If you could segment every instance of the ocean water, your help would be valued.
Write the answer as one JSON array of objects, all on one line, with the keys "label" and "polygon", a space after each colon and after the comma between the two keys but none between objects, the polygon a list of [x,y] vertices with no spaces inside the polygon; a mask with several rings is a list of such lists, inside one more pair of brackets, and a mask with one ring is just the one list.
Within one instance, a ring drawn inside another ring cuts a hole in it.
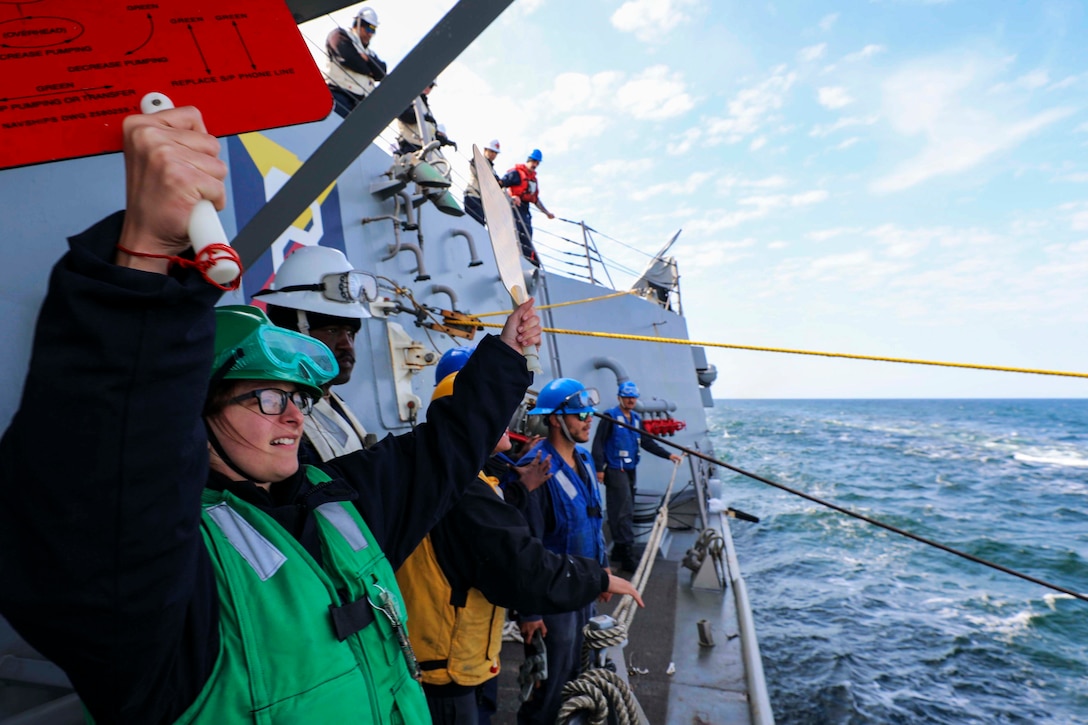
[{"label": "ocean water", "polygon": [[[753,606],[772,704],[778,723],[1088,723],[1088,603],[886,531],[720,468],[724,502],[761,518],[760,524],[732,522],[732,531]],[[718,454],[729,463],[941,543],[1078,592],[1088,593],[1088,400],[950,400],[750,401],[718,401],[709,416],[711,436]]]}]

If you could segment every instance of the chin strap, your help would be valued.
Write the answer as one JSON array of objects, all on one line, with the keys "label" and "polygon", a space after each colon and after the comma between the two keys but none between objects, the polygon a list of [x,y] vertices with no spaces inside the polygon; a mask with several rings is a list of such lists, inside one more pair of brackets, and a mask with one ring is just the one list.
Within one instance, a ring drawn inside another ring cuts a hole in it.
[{"label": "chin strap", "polygon": [[309,335],[310,327],[306,311],[300,309],[296,310],[298,331],[304,335]]},{"label": "chin strap", "polygon": [[573,444],[578,444],[572,436],[567,425],[566,424],[564,416],[560,414],[557,414],[562,433],[567,440]]},{"label": "chin strap", "polygon": [[207,433],[208,439],[213,448],[220,458],[228,467],[247,481],[256,483],[256,479],[237,465],[226,452],[214,432],[207,419],[205,417],[203,421]]}]

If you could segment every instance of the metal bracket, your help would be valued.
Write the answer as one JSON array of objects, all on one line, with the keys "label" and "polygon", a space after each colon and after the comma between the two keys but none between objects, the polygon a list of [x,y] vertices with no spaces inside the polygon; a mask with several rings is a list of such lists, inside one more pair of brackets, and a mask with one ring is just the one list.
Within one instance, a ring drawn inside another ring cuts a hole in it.
[{"label": "metal bracket", "polygon": [[458,337],[473,340],[476,332],[483,329],[477,317],[456,311],[446,310],[438,310],[444,320],[441,324],[433,321],[420,324],[424,327],[447,334],[452,337]]},{"label": "metal bracket", "polygon": [[401,421],[410,422],[415,421],[422,406],[422,400],[412,392],[412,382],[414,375],[430,364],[437,362],[435,353],[425,348],[423,344],[410,337],[400,325],[392,322],[387,322],[388,338],[399,417]]}]

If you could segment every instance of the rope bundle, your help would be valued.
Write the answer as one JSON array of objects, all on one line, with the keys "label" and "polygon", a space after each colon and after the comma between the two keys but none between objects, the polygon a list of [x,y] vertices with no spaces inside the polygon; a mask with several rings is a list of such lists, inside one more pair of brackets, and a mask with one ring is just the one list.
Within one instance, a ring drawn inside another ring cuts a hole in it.
[{"label": "rope bundle", "polygon": [[576,713],[585,713],[591,725],[606,725],[610,714],[615,716],[617,725],[634,725],[638,723],[640,710],[627,684],[620,676],[608,669],[596,668],[587,671],[564,686],[563,691],[564,702],[557,717],[557,725],[566,725]]}]

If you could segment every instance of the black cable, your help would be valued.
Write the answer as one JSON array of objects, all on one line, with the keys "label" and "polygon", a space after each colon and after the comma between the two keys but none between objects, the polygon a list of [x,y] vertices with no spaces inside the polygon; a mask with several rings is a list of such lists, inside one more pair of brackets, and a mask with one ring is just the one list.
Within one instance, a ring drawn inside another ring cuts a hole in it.
[{"label": "black cable", "polygon": [[1071,596],[1077,599],[1088,602],[1088,595],[1083,594],[956,549],[897,527],[855,512],[833,503],[755,474],[664,438],[648,432],[644,429],[613,419],[612,423],[637,432],[661,443],[673,447],[690,455],[742,475],[873,525],[974,562],[1039,585]]}]

